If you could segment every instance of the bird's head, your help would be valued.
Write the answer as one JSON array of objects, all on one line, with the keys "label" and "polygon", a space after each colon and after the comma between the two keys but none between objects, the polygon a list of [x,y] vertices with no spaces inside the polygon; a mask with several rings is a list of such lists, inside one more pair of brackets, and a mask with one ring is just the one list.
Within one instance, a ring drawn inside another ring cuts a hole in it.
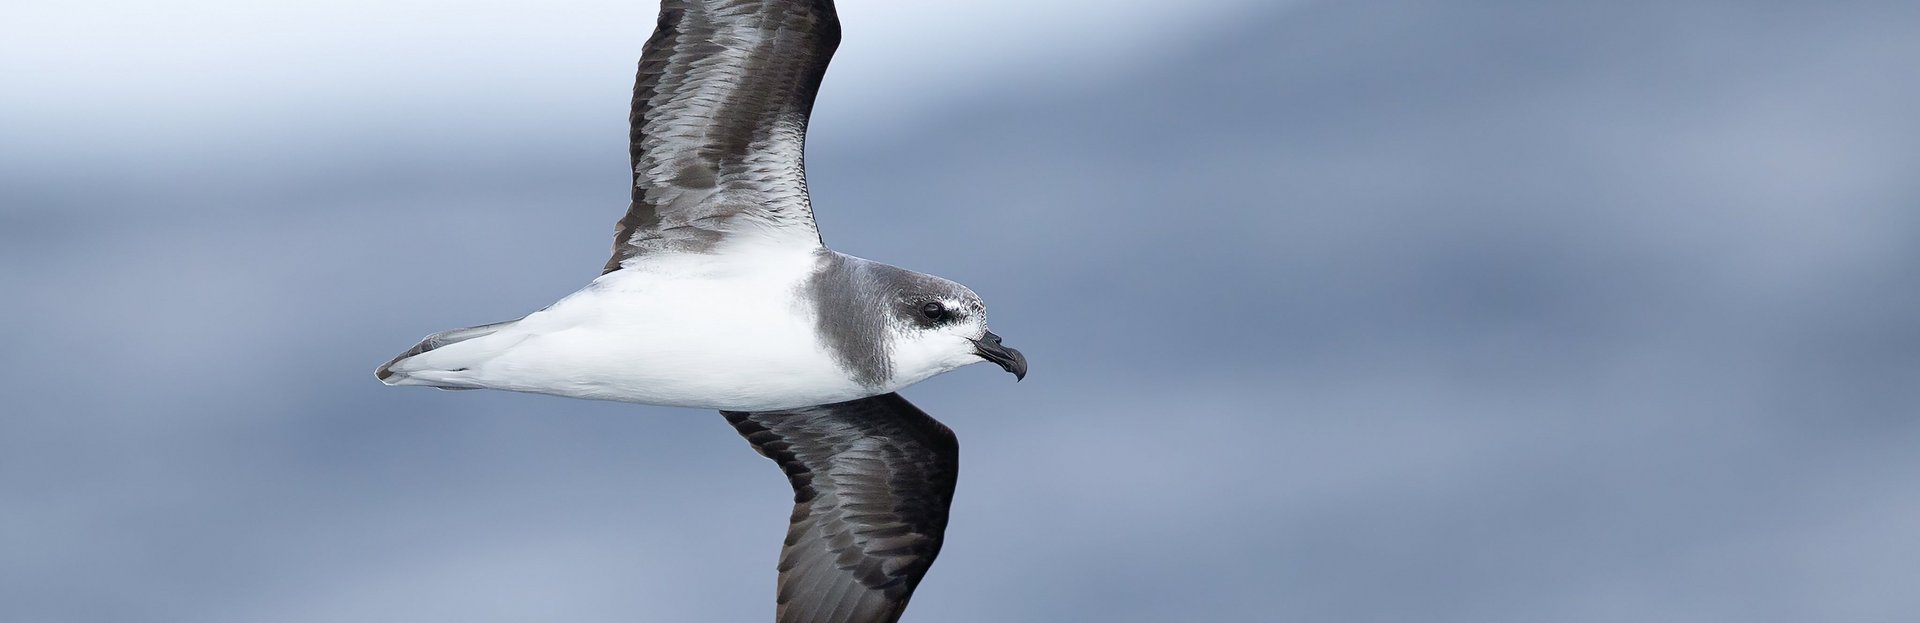
[{"label": "bird's head", "polygon": [[992,362],[1020,379],[1026,375],[1027,363],[1023,353],[1002,344],[1001,338],[988,329],[986,308],[979,296],[968,288],[952,281],[928,275],[916,274],[905,286],[896,290],[888,305],[892,376],[895,383],[902,386],[973,363]]}]

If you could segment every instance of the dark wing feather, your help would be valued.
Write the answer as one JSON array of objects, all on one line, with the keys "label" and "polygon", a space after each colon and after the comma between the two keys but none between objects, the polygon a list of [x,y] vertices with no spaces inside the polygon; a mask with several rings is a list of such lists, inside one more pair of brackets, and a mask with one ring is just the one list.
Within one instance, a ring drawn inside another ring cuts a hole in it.
[{"label": "dark wing feather", "polygon": [[819,244],[805,185],[802,155],[808,118],[823,76],[841,33],[831,0],[667,0],[662,3],[657,29],[645,45],[638,67],[630,120],[630,161],[634,180],[629,211],[617,224],[613,255],[604,272],[616,271],[627,259],[656,250],[705,251],[735,232],[751,231],[773,236],[791,244]]},{"label": "dark wing feather", "polygon": [[757,451],[779,463],[795,491],[795,504],[779,565],[777,621],[781,623],[891,623],[897,620],[941,548],[958,467],[958,442],[949,429],[895,393],[865,399],[782,412],[721,412]]}]

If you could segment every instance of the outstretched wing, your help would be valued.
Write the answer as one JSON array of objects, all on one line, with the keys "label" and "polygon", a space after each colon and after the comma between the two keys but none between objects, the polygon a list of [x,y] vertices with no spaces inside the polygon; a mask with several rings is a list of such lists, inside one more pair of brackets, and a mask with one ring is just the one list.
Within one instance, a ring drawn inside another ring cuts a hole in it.
[{"label": "outstretched wing", "polygon": [[646,44],[638,68],[630,118],[630,162],[633,172],[632,204],[617,226],[613,254],[604,271],[612,272],[634,257],[661,250],[704,252],[732,235],[764,235],[785,244],[819,245],[806,188],[802,155],[807,121],[819,86],[841,33],[831,0],[663,0],[657,29]]},{"label": "outstretched wing", "polygon": [[897,620],[941,548],[958,467],[958,442],[949,429],[895,393],[865,399],[782,412],[721,412],[757,451],[780,464],[795,492],[795,504],[779,565],[777,619],[778,623],[891,623]]}]

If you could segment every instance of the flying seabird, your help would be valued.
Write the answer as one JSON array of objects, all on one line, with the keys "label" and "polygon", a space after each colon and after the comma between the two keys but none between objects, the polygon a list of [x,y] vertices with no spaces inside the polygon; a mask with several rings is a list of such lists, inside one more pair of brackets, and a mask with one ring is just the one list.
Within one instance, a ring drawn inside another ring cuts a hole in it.
[{"label": "flying seabird", "polygon": [[612,256],[599,276],[581,289],[522,319],[436,333],[376,370],[382,383],[456,389],[493,389],[717,410],[757,451],[780,464],[795,492],[795,505],[779,564],[776,620],[782,623],[895,622],[940,549],[957,471],[957,443],[952,431],[895,393],[908,385],[975,362],[988,361],[1023,379],[1027,360],[987,328],[985,306],[975,292],[953,281],[835,252],[825,247],[815,226],[804,176],[803,148],[809,113],[841,31],[831,0],[666,0],[638,66],[630,119],[631,205],[616,227]]}]

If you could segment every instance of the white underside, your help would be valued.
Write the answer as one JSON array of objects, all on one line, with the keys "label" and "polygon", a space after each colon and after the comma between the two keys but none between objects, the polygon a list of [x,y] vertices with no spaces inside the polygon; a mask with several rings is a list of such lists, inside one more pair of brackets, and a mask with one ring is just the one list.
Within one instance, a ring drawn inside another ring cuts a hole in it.
[{"label": "white underside", "polygon": [[659,405],[747,411],[778,410],[845,401],[891,391],[855,383],[815,336],[816,315],[803,298],[804,284],[816,266],[812,253],[731,253],[724,263],[711,255],[651,258],[647,263],[613,272],[541,311],[486,336],[450,344],[392,364],[387,384],[496,389]]}]

